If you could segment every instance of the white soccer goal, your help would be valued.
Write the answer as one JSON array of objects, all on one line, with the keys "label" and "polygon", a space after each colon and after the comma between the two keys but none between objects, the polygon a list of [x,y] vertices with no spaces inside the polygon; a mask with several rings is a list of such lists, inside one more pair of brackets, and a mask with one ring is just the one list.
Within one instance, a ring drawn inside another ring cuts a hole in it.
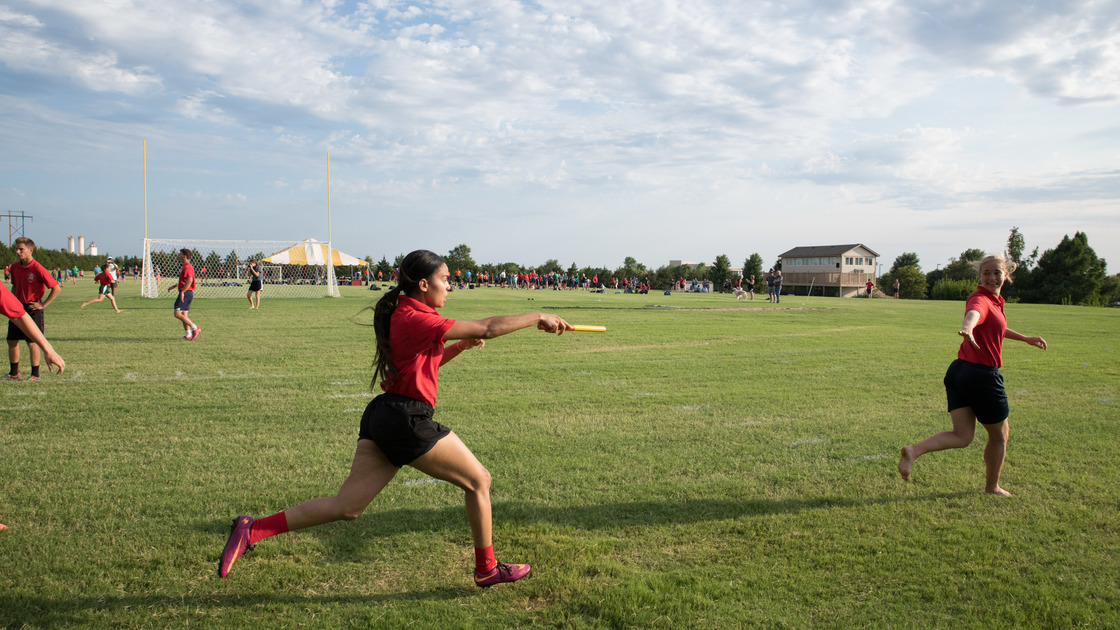
[{"label": "white soccer goal", "polygon": [[300,297],[336,297],[340,295],[333,265],[329,264],[331,248],[330,242],[308,240],[269,241],[156,239],[145,239],[143,253],[142,297],[175,299],[177,293],[167,289],[176,286],[180,267],[178,252],[184,248],[191,250],[191,260],[196,276],[195,297],[244,297],[249,287],[248,260],[256,260],[263,270],[262,296],[269,298]]}]

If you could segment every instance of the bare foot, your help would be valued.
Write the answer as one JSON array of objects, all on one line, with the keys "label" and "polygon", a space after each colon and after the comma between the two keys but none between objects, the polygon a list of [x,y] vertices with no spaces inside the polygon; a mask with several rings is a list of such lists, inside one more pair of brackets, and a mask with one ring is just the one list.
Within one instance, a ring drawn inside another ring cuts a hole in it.
[{"label": "bare foot", "polygon": [[87,304],[83,304],[81,305],[80,306],[80,310],[84,310],[84,308],[86,305]]},{"label": "bare foot", "polygon": [[910,447],[903,447],[901,450],[900,459],[898,465],[898,470],[900,475],[904,481],[909,481],[912,466],[914,458],[910,453]]},{"label": "bare foot", "polygon": [[7,529],[7,526],[1,523],[0,524],[0,531],[3,531]]},{"label": "bare foot", "polygon": [[998,486],[993,490],[985,490],[985,493],[1000,496],[1006,497],[1010,497],[1015,496]]}]

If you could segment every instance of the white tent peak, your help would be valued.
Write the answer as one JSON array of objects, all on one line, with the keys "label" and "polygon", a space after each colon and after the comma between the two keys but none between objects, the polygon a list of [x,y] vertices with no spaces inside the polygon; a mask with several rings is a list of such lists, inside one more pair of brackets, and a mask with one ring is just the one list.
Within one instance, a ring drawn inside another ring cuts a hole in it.
[{"label": "white tent peak", "polygon": [[[263,263],[274,264],[311,265],[324,265],[326,260],[327,243],[308,238],[284,250],[275,253],[263,259]],[[331,261],[334,266],[368,266],[367,262],[333,248],[331,248]]]}]

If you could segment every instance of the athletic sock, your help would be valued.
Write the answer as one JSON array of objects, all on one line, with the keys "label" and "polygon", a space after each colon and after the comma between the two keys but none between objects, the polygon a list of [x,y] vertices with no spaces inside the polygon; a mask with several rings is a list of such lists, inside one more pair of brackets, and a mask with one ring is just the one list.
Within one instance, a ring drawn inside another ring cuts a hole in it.
[{"label": "athletic sock", "polygon": [[31,376],[35,377],[39,377],[39,372],[40,366],[35,365],[37,366],[31,366]]},{"label": "athletic sock", "polygon": [[475,548],[476,567],[476,571],[483,574],[490,572],[497,565],[493,550],[493,544],[485,548]]},{"label": "athletic sock", "polygon": [[10,363],[10,373],[8,373],[12,376],[16,376],[18,374],[19,368],[19,364],[17,363]]},{"label": "athletic sock", "polygon": [[259,541],[278,534],[285,533],[289,531],[288,525],[285,513],[282,511],[273,515],[256,520],[251,527],[249,545],[255,544]]}]

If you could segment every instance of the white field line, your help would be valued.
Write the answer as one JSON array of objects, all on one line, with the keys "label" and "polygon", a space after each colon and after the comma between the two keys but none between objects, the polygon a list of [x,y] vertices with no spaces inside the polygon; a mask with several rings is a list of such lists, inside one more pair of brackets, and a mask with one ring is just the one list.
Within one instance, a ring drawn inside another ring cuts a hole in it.
[{"label": "white field line", "polygon": [[856,457],[849,458],[851,462],[854,463],[890,458],[892,455],[888,453],[879,453],[877,454],[867,455]]},{"label": "white field line", "polygon": [[356,394],[333,394],[328,397],[334,399],[345,398],[354,398],[367,397],[371,397],[374,395],[371,393],[360,393]]},{"label": "white field line", "polygon": [[416,487],[446,483],[445,481],[429,477],[427,478],[416,479],[403,482],[401,486],[408,487]]},{"label": "white field line", "polygon": [[828,443],[830,440],[823,438],[808,438],[790,443],[790,447],[794,447],[795,448],[800,446],[809,445]]},{"label": "white field line", "polygon": [[[153,382],[186,381],[227,380],[268,379],[288,379],[292,378],[290,374],[263,374],[250,372],[242,374],[230,374],[220,370],[213,375],[188,375],[181,371],[176,371],[175,376],[164,376],[153,374],[140,374],[133,372],[128,372],[123,376],[123,380],[129,382]],[[80,372],[77,376],[81,376]]]},{"label": "white field line", "polygon": [[8,407],[0,407],[0,411],[18,411],[31,409],[33,408],[31,404],[25,404],[20,406]]}]

